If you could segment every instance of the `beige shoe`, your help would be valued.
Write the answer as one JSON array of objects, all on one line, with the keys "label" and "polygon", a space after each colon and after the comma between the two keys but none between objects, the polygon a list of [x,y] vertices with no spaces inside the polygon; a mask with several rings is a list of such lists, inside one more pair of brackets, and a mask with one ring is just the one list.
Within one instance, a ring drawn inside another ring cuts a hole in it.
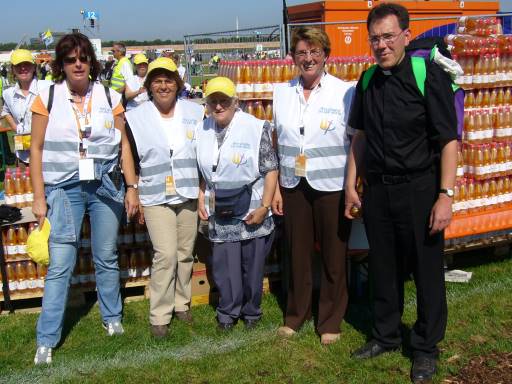
[{"label": "beige shoe", "polygon": [[336,342],[340,339],[340,333],[325,333],[321,335],[321,344],[323,345],[327,345],[332,344]]},{"label": "beige shoe", "polygon": [[192,325],[193,323],[193,319],[190,310],[186,310],[188,311],[175,311],[175,318],[187,324]]},{"label": "beige shoe", "polygon": [[297,332],[291,328],[287,326],[282,326],[278,328],[277,332],[278,336],[285,338],[288,338],[294,336]]}]

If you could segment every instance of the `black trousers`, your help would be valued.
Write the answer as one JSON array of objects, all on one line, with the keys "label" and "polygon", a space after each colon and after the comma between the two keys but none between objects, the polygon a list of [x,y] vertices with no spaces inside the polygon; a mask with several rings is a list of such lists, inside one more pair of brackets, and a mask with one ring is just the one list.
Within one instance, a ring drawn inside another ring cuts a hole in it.
[{"label": "black trousers", "polygon": [[417,320],[411,332],[411,345],[414,356],[425,355],[435,357],[440,353],[436,345],[444,338],[447,319],[447,309],[444,278],[443,250],[444,246],[444,233],[429,235],[429,219],[432,207],[438,196],[437,176],[432,172],[402,183],[394,184],[384,184],[380,182],[370,182],[364,189],[363,204],[364,218],[370,249],[369,265],[373,287],[373,309],[374,323],[372,331],[373,338],[384,347],[398,347],[402,342],[400,327],[404,304],[404,278],[409,272],[413,273],[417,291]]}]

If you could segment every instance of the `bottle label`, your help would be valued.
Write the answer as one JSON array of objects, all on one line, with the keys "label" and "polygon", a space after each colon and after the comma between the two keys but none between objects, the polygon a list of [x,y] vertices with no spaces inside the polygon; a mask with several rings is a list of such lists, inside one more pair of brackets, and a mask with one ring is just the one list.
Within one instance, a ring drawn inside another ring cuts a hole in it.
[{"label": "bottle label", "polygon": [[464,168],[462,167],[457,167],[456,176],[463,176],[464,174]]},{"label": "bottle label", "polygon": [[16,194],[15,197],[15,202],[18,204],[24,203],[25,201],[25,195],[23,194]]},{"label": "bottle label", "polygon": [[6,205],[15,205],[16,203],[16,195],[4,195],[4,197]]},{"label": "bottle label", "polygon": [[137,272],[136,268],[129,268],[128,271],[128,277],[132,278],[137,277]]},{"label": "bottle label", "polygon": [[80,282],[80,277],[77,275],[72,275],[71,280],[71,285],[78,285]]},{"label": "bottle label", "polygon": [[491,205],[497,205],[498,203],[498,197],[496,196],[492,196],[489,198],[490,204]]},{"label": "bottle label", "polygon": [[145,277],[150,275],[150,267],[147,267],[143,269],[142,272],[142,276],[144,276]]},{"label": "bottle label", "polygon": [[496,74],[496,80],[497,82],[501,82],[505,81],[506,78],[505,73],[501,72],[500,72]]},{"label": "bottle label", "polygon": [[495,135],[497,138],[506,137],[507,133],[507,128],[496,128],[495,131]]},{"label": "bottle label", "polygon": [[84,248],[90,248],[91,246],[91,239],[87,238],[82,238],[81,241],[81,247]]},{"label": "bottle label", "polygon": [[497,80],[497,78],[495,74],[489,74],[488,79],[488,83],[495,83]]},{"label": "bottle label", "polygon": [[453,203],[452,206],[452,212],[456,212],[460,210],[460,204],[458,201],[457,203]]},{"label": "bottle label", "polygon": [[481,84],[482,82],[482,76],[477,74],[478,75],[473,75],[473,83],[477,84]]},{"label": "bottle label", "polygon": [[33,193],[25,193],[25,202],[33,202]]},{"label": "bottle label", "polygon": [[259,97],[264,91],[264,84],[262,83],[256,83],[252,85],[254,86],[253,87],[254,97]]},{"label": "bottle label", "polygon": [[135,242],[138,243],[144,243],[146,240],[146,234],[144,233],[140,233],[140,232],[135,234]]},{"label": "bottle label", "polygon": [[37,288],[45,289],[44,288],[44,278],[40,278],[36,280],[36,284]]},{"label": "bottle label", "polygon": [[27,281],[25,280],[19,280],[18,283],[18,290],[26,290],[27,288]]},{"label": "bottle label", "polygon": [[493,129],[487,129],[483,131],[482,131],[484,136],[482,137],[485,139],[492,139],[493,137]]},{"label": "bottle label", "polygon": [[465,76],[461,75],[457,75],[454,81],[456,84],[461,85],[466,83]]},{"label": "bottle label", "polygon": [[240,95],[244,95],[244,94],[248,93],[252,94],[253,90],[252,84],[242,83],[241,84],[237,84],[236,88],[236,92]]},{"label": "bottle label", "polygon": [[18,287],[18,282],[16,281],[12,281],[8,283],[9,287],[9,290],[12,292],[17,291]]},{"label": "bottle label", "polygon": [[273,91],[273,84],[271,83],[264,83],[263,86],[263,91],[266,93],[272,93]]},{"label": "bottle label", "polygon": [[18,254],[18,246],[16,245],[8,245],[6,246],[7,250],[7,254],[13,256]]},{"label": "bottle label", "polygon": [[480,134],[479,132],[481,131],[465,131],[465,134],[466,140],[470,141],[474,141],[479,139]]},{"label": "bottle label", "polygon": [[17,247],[18,250],[18,254],[23,255],[27,255],[27,245],[25,244],[19,244]]},{"label": "bottle label", "polygon": [[36,289],[38,286],[37,281],[35,279],[31,279],[29,280],[28,280],[27,284],[27,288],[30,289]]}]

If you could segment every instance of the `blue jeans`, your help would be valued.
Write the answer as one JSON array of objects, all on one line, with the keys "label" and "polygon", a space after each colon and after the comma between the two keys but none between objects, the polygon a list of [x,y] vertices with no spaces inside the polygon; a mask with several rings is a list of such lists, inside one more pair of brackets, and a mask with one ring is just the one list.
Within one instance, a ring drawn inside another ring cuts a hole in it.
[{"label": "blue jeans", "polygon": [[50,263],[45,282],[42,311],[37,324],[37,346],[55,347],[60,340],[71,277],[77,260],[77,254],[83,217],[85,212],[89,213],[91,225],[91,243],[96,279],[99,306],[103,321],[107,323],[121,320],[122,314],[122,303],[120,293],[120,279],[116,241],[118,232],[119,223],[123,210],[123,204],[105,197],[98,196],[97,191],[102,184],[99,180],[87,182],[76,182],[54,189],[47,197],[47,202],[49,206],[48,217],[52,226],[49,244],[50,254]]}]

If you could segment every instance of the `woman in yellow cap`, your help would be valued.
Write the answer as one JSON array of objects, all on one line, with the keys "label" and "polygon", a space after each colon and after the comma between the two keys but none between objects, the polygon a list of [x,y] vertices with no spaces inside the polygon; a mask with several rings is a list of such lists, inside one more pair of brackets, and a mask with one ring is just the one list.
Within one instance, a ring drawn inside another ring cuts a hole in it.
[{"label": "woman in yellow cap", "polygon": [[[3,92],[4,103],[1,116],[5,116],[8,123],[12,130],[19,135],[24,135],[29,136],[31,132],[31,125],[32,117],[31,106],[35,99],[41,91],[51,85],[51,81],[37,79],[35,62],[30,51],[23,49],[17,49],[11,55],[11,61],[12,71],[16,80],[15,86],[7,89]],[[30,152],[28,148],[24,150],[17,150],[16,155],[23,162],[28,163]],[[26,145],[30,141],[26,140],[19,140]]]},{"label": "woman in yellow cap", "polygon": [[[50,262],[45,282],[42,309],[37,326],[37,350],[34,360],[35,364],[49,364],[52,359],[52,350],[59,343],[64,320],[64,315],[71,277],[76,263],[82,223],[85,212],[89,214],[91,225],[91,244],[100,313],[108,337],[125,333],[122,324],[122,302],[120,294],[120,279],[116,241],[119,224],[124,208],[130,218],[136,213],[139,203],[136,187],[136,177],[129,143],[125,135],[123,112],[120,94],[96,82],[100,68],[90,41],[84,34],[74,33],[63,36],[56,45],[56,58],[52,63],[54,78],[60,79],[37,97],[32,106],[33,112],[31,158],[32,182],[34,193],[33,213],[41,225],[46,215],[52,227],[49,240]],[[118,166],[121,166],[126,184],[125,186]],[[118,157],[122,146],[122,160]]]},{"label": "woman in yellow cap", "polygon": [[144,85],[145,80],[148,69],[148,59],[144,54],[140,53],[135,55],[134,59],[135,69],[135,76],[132,77],[127,81],[125,89],[125,97],[127,101],[126,108],[127,111],[136,107],[149,99],[146,89]]},{"label": "woman in yellow cap", "polygon": [[153,246],[154,254],[150,284],[150,329],[153,336],[160,338],[167,336],[169,323],[174,315],[178,319],[189,323],[193,320],[189,311],[191,298],[191,277],[193,266],[193,250],[197,232],[197,199],[199,191],[199,177],[197,168],[195,144],[195,127],[203,120],[203,107],[198,104],[181,99],[177,96],[183,88],[183,82],[177,71],[177,67],[171,59],[161,57],[149,64],[147,77],[144,83],[151,101],[146,102],[127,112],[126,116],[136,163],[139,170],[139,194],[141,204],[139,222],[146,223]]},{"label": "woman in yellow cap", "polygon": [[217,77],[207,83],[205,93],[209,117],[203,121],[197,130],[197,152],[199,167],[203,178],[199,198],[199,215],[202,220],[208,220],[208,236],[212,246],[211,266],[214,282],[219,290],[220,298],[216,311],[219,330],[230,330],[240,318],[244,321],[246,328],[253,328],[261,318],[261,301],[265,259],[272,246],[274,226],[271,210],[271,204],[277,180],[277,157],[272,145],[270,124],[239,110],[234,83],[226,77]]}]

